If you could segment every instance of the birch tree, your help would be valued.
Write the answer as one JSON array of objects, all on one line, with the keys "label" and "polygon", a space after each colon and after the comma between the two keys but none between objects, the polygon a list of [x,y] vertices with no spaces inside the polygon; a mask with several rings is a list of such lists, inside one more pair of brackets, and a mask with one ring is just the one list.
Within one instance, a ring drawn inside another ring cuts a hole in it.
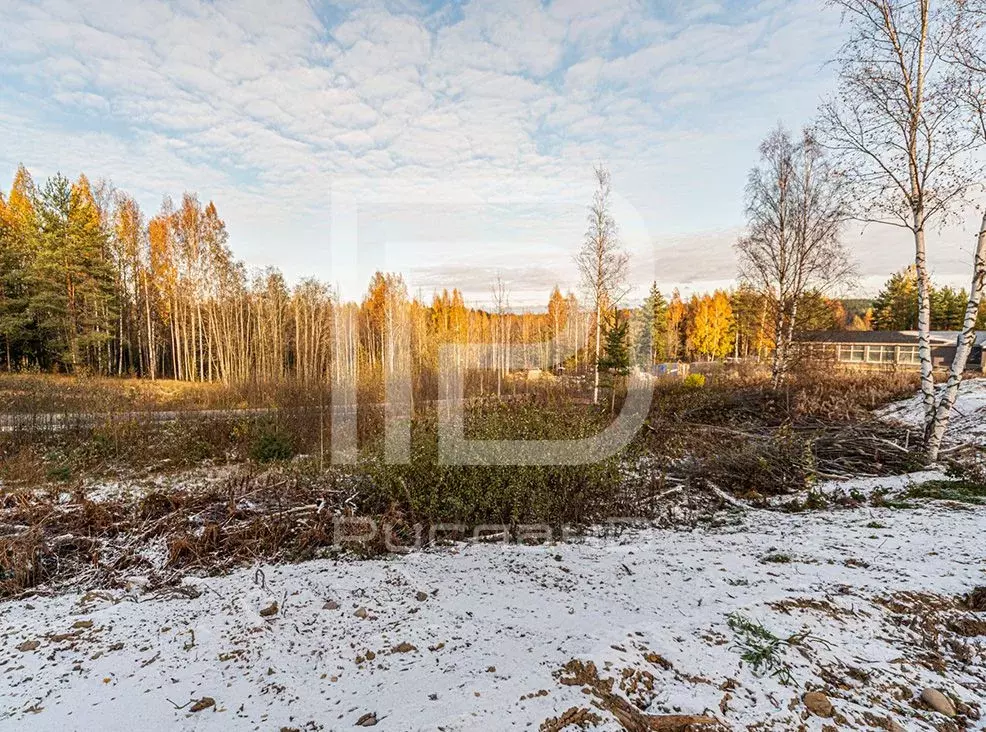
[{"label": "birch tree", "polygon": [[583,245],[576,257],[576,262],[583,285],[590,297],[595,313],[593,403],[598,405],[600,372],[599,362],[602,350],[602,321],[605,309],[616,306],[629,290],[625,283],[629,260],[619,241],[616,223],[611,213],[611,177],[607,169],[600,165],[593,169],[597,187],[587,215],[588,225]]},{"label": "birch tree", "polygon": [[784,128],[778,126],[760,145],[760,164],[751,171],[746,191],[748,232],[737,244],[741,279],[759,290],[765,297],[774,328],[774,348],[772,364],[772,383],[775,389],[782,383],[789,367],[799,304],[809,290],[823,291],[844,280],[851,273],[851,264],[839,236],[845,213],[844,189],[822,154],[822,150],[808,131],[803,132],[800,140],[794,141]]},{"label": "birch tree", "polygon": [[827,144],[840,153],[843,172],[854,188],[854,197],[860,204],[854,216],[863,221],[890,224],[910,232],[918,284],[919,353],[928,457],[937,452],[931,449],[937,415],[930,341],[930,283],[925,232],[955,210],[977,175],[968,155],[979,143],[979,137],[966,122],[967,111],[948,57],[955,44],[955,0],[829,0],[842,10],[851,35],[839,54],[840,85],[837,97],[823,107],[821,116]]},{"label": "birch tree", "polygon": [[[956,13],[953,20],[952,33],[953,43],[946,49],[947,59],[956,71],[958,98],[963,101],[968,124],[976,144],[986,141],[986,32],[986,0],[954,0]],[[937,460],[947,428],[966,364],[972,350],[983,291],[986,286],[986,211],[984,209],[973,254],[971,283],[956,351],[942,395],[936,406],[927,437],[927,458],[933,462]]]}]

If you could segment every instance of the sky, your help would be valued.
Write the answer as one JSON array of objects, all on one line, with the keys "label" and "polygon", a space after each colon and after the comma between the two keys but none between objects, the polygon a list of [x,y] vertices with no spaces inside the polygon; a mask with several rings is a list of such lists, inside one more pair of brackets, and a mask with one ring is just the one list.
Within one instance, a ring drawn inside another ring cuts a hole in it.
[{"label": "sky", "polygon": [[[631,300],[639,298],[652,280],[685,293],[732,284],[737,271],[732,246],[743,227],[743,189],[760,141],[778,122],[795,129],[811,121],[818,104],[835,89],[833,58],[845,34],[838,13],[817,0],[708,1],[553,0],[343,2],[332,4],[312,0],[0,0],[0,188],[6,189],[19,162],[41,180],[55,172],[107,179],[135,196],[150,216],[165,197],[190,191],[216,203],[235,255],[253,267],[278,266],[291,282],[313,275],[337,285],[345,297],[359,297],[372,270],[400,271],[416,294],[458,286],[473,304],[488,303],[491,281],[500,274],[515,306],[543,305],[552,286],[578,288],[574,257],[583,237],[596,163],[610,168],[621,240],[631,255]],[[871,294],[912,256],[906,231],[853,225],[845,234],[859,264],[855,292]],[[974,233],[959,222],[931,236],[933,272],[943,282],[962,284]]]}]

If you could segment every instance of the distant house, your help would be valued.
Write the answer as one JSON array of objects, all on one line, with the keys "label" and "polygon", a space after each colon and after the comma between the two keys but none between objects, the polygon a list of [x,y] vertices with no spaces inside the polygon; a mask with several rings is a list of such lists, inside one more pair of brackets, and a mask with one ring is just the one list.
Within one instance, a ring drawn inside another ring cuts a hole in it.
[{"label": "distant house", "polygon": [[[829,360],[848,366],[864,368],[917,369],[920,365],[918,353],[918,331],[818,331],[805,333],[797,337],[800,353],[805,357],[818,360]],[[955,354],[959,332],[933,331],[931,335],[932,358],[935,369],[949,369]],[[986,373],[986,365],[983,353],[986,342],[986,331],[976,331],[974,345],[966,366],[966,371],[980,371]]]}]

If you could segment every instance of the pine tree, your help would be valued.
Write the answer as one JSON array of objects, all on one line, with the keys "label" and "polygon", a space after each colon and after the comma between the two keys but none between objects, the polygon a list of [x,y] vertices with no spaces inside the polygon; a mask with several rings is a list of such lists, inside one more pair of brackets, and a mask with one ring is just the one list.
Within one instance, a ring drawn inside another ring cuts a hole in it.
[{"label": "pine tree", "polygon": [[84,176],[73,186],[61,175],[57,174],[47,182],[40,196],[41,244],[30,275],[32,291],[27,309],[42,338],[43,347],[39,354],[39,364],[73,370],[85,365],[95,371],[104,371],[109,367],[106,346],[112,335],[112,324],[116,318],[114,295],[114,274],[108,258],[108,238],[88,181]]},{"label": "pine tree", "polygon": [[616,315],[616,322],[610,324],[605,333],[603,354],[600,360],[600,368],[613,374],[623,376],[628,375],[631,363],[628,345],[628,321],[622,320],[622,323]]},{"label": "pine tree", "polygon": [[666,335],[668,324],[668,303],[659,289],[656,282],[653,282],[643,308],[646,323],[645,336],[649,349],[647,365],[665,361],[668,357],[668,348]]},{"label": "pine tree", "polygon": [[873,304],[873,325],[875,330],[913,330],[917,328],[918,312],[918,294],[916,270],[911,266],[892,275],[878,295]]},{"label": "pine tree", "polygon": [[0,193],[0,336],[2,343],[5,368],[10,372],[19,358],[24,358],[32,349],[33,336],[28,308],[30,292],[28,278],[30,266],[37,252],[38,234],[38,224],[34,200],[36,193],[29,172],[19,165],[7,201]]},{"label": "pine tree", "polygon": [[949,286],[941,288],[932,288],[930,293],[931,299],[931,326],[932,330],[957,331],[962,329],[968,297],[967,292],[963,289],[957,291]]}]

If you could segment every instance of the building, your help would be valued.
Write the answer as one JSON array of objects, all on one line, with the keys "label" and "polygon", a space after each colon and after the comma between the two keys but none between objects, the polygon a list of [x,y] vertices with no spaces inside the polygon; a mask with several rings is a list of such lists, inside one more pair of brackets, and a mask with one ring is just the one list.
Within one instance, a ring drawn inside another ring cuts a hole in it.
[{"label": "building", "polygon": [[[831,360],[843,365],[863,368],[916,369],[920,366],[918,351],[918,331],[819,331],[800,334],[797,338],[799,352],[804,357],[816,360]],[[944,370],[950,367],[956,352],[960,332],[933,331],[931,335],[932,359],[935,368]],[[978,371],[986,373],[986,359],[982,356],[986,342],[986,331],[976,331],[973,349],[966,366],[966,371]]]}]

